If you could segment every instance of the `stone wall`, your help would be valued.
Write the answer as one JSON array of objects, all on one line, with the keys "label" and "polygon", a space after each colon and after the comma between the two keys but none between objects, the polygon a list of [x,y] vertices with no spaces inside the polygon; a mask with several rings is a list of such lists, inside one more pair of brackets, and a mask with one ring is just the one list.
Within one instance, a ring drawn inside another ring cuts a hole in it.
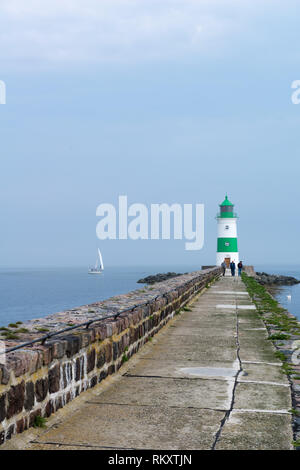
[{"label": "stone wall", "polygon": [[173,317],[175,313],[203,289],[210,282],[220,274],[220,268],[213,268],[184,275],[110,299],[52,315],[25,323],[21,326],[15,325],[13,330],[3,330],[1,338],[7,348],[19,345],[53,332],[104,316],[121,313],[117,318],[106,319],[95,322],[88,327],[81,327],[48,339],[44,344],[38,343],[23,348],[0,357],[0,445],[14,434],[22,432],[35,424],[37,416],[48,417],[84,391],[94,386],[116,371],[135,353]]}]

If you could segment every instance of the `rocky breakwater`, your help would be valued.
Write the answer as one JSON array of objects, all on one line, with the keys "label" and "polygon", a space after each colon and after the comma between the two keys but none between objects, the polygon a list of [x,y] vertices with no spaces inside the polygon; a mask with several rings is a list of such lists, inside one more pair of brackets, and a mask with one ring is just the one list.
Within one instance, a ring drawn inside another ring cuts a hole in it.
[{"label": "rocky breakwater", "polygon": [[169,272],[167,273],[159,273],[154,275],[150,275],[144,278],[138,280],[137,283],[148,284],[155,284],[155,283],[164,281],[182,275],[182,274],[177,273],[173,272]]},{"label": "rocky breakwater", "polygon": [[291,276],[278,275],[268,274],[264,272],[256,272],[256,278],[258,282],[262,285],[279,286],[292,285],[299,284],[300,280],[297,279]]},{"label": "rocky breakwater", "polygon": [[256,272],[253,266],[244,266],[243,270],[249,277],[254,277],[256,281],[263,285],[267,287],[278,287],[282,286],[299,284],[300,280],[297,279],[291,276],[279,275],[273,274],[269,274],[265,272]]},{"label": "rocky breakwater", "polygon": [[[31,426],[39,424],[43,418],[48,417],[88,388],[93,387],[120,368],[134,353],[156,333],[188,302],[205,288],[207,284],[220,275],[220,267],[186,274],[122,295],[103,301],[65,311],[21,324],[13,324],[0,329],[0,395],[0,443],[2,444],[14,434],[23,432]],[[64,330],[57,335],[51,336],[60,330]],[[12,347],[21,349],[9,351]],[[3,355],[3,346],[7,353]],[[43,341],[38,340],[43,337]]]}]

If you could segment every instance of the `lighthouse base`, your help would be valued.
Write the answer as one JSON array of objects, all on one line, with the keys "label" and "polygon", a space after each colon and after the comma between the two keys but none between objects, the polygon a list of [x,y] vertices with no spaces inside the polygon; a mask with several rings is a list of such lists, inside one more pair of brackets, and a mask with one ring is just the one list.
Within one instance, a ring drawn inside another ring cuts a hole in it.
[{"label": "lighthouse base", "polygon": [[236,265],[239,263],[239,253],[237,252],[218,252],[216,258],[216,265],[219,266],[221,265],[224,259],[228,266],[229,266],[229,263],[233,261],[234,261]]}]

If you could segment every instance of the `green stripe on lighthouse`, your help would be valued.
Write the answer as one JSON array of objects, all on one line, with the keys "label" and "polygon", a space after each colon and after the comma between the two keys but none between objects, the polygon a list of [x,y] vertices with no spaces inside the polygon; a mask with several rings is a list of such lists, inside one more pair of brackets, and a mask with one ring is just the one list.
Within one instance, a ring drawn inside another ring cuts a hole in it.
[{"label": "green stripe on lighthouse", "polygon": [[238,252],[237,238],[218,238],[217,251],[220,252]]},{"label": "green stripe on lighthouse", "polygon": [[218,214],[217,213],[217,218],[237,218],[237,214],[236,213],[231,211],[232,212],[222,212]]}]

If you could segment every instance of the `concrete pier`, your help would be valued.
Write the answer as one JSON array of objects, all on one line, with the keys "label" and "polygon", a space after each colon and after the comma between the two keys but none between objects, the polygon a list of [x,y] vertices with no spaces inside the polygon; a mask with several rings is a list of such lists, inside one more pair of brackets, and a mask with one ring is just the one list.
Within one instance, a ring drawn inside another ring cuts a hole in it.
[{"label": "concrete pier", "polygon": [[22,448],[35,450],[46,449],[140,449],[212,449],[292,449],[291,402],[291,391],[287,377],[281,371],[281,362],[275,357],[273,344],[267,340],[267,331],[245,289],[243,282],[238,278],[222,277],[191,303],[190,308],[175,316],[153,339],[119,369],[118,373],[86,392],[49,418],[46,429],[30,429],[4,445],[5,449]]}]

